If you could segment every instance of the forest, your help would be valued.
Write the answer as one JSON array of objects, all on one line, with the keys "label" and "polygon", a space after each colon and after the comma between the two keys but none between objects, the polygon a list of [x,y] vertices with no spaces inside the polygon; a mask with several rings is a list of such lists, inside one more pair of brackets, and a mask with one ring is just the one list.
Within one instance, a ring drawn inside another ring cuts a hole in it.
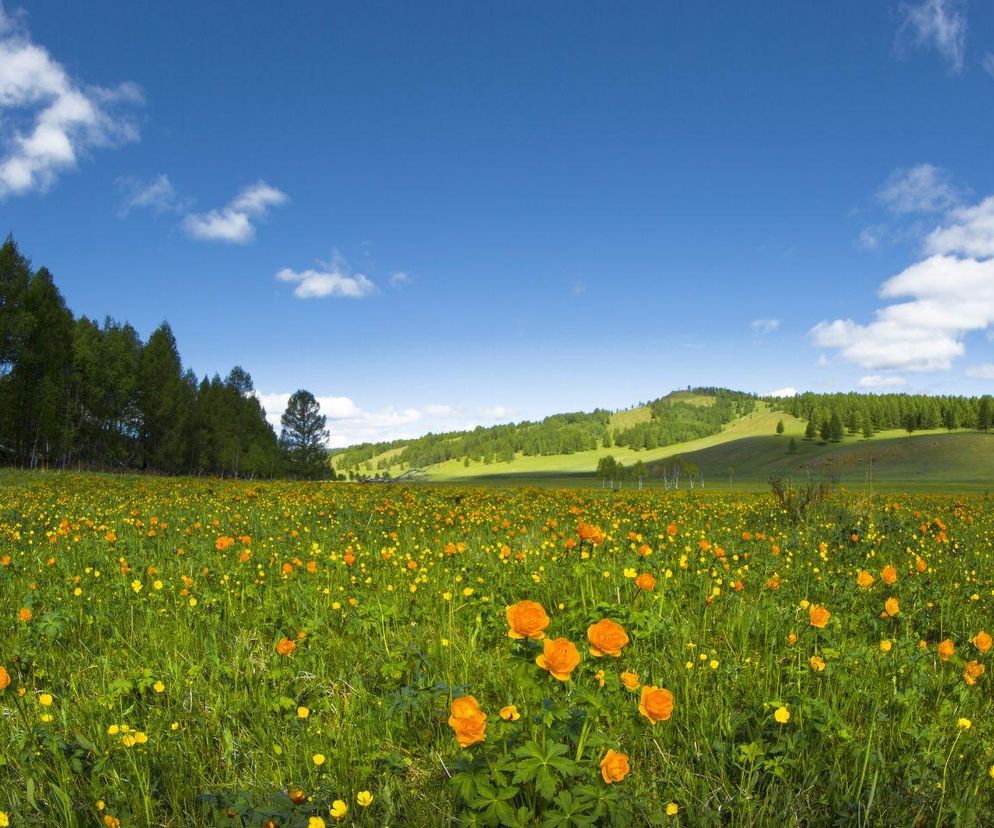
[{"label": "forest", "polygon": [[168,323],[161,323],[144,342],[132,325],[107,318],[100,322],[71,313],[48,268],[34,268],[9,235],[0,248],[0,464],[31,468],[137,470],[176,474],[273,477],[285,472],[283,452],[254,390],[250,374],[234,366],[226,376],[200,377],[182,365],[177,343]]}]

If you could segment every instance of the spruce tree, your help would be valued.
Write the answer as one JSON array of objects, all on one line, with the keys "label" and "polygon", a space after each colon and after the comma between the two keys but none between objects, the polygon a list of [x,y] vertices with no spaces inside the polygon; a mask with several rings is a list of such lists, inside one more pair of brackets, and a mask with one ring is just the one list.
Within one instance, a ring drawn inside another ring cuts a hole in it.
[{"label": "spruce tree", "polygon": [[325,416],[321,414],[319,404],[311,392],[301,388],[291,396],[281,420],[282,430],[280,440],[286,456],[288,469],[292,475],[305,479],[318,479],[328,477],[330,472],[327,460],[327,450],[325,445],[328,435]]}]

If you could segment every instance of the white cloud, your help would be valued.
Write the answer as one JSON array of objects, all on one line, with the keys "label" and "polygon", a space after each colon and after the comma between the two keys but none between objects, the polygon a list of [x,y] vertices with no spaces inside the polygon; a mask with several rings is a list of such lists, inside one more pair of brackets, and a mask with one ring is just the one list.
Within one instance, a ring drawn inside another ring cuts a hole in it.
[{"label": "white cloud", "polygon": [[[329,446],[337,448],[364,442],[376,442],[420,436],[430,431],[437,433],[446,431],[471,429],[478,425],[489,425],[510,420],[511,411],[501,406],[470,411],[444,404],[434,404],[421,407],[396,408],[388,407],[374,412],[362,410],[350,397],[318,396],[317,400],[322,413],[326,416],[329,433]],[[267,419],[279,433],[280,419],[290,397],[289,393],[257,394],[266,413]]]},{"label": "white cloud", "polygon": [[157,213],[176,212],[182,211],[184,207],[167,175],[163,174],[148,182],[144,182],[134,177],[125,177],[118,179],[118,184],[124,193],[124,198],[119,212],[120,216],[125,216],[134,209],[139,208],[150,209]]},{"label": "white cloud", "polygon": [[963,67],[967,26],[967,21],[960,0],[923,0],[919,2],[902,5],[903,22],[898,32],[897,44],[900,49],[909,41],[915,46],[935,48],[945,60],[953,72],[960,72]]},{"label": "white cloud", "polygon": [[935,254],[955,254],[978,258],[986,258],[994,256],[994,197],[988,197],[976,205],[958,208],[950,212],[946,225],[935,229],[926,239],[925,246],[927,252]]},{"label": "white cloud", "polygon": [[44,48],[32,42],[26,30],[6,13],[0,4],[0,198],[49,189],[61,172],[75,168],[80,157],[95,149],[138,140],[138,128],[126,110],[142,101],[141,92],[134,83],[125,83],[113,88],[79,85]]},{"label": "white cloud", "polygon": [[398,288],[409,283],[411,279],[408,273],[401,271],[396,271],[389,278],[389,283],[391,287]]},{"label": "white cloud", "polygon": [[790,386],[789,386],[768,392],[767,396],[771,397],[782,398],[792,397],[798,395],[798,390]]},{"label": "white cloud", "polygon": [[930,164],[921,164],[908,169],[901,169],[894,171],[884,186],[877,194],[878,200],[891,211],[898,214],[915,213],[933,213],[946,211],[960,202],[960,194],[951,182],[947,172]]},{"label": "white cloud", "polygon": [[763,318],[761,319],[756,319],[751,322],[751,328],[758,333],[766,334],[774,332],[780,328],[780,320],[773,318]]},{"label": "white cloud", "polygon": [[298,272],[288,268],[281,269],[276,275],[277,280],[296,284],[294,295],[300,299],[322,298],[327,297],[362,298],[378,291],[375,283],[362,273],[352,273],[344,259],[336,255],[330,263],[318,263],[321,269],[310,269]]},{"label": "white cloud", "polygon": [[860,378],[858,383],[860,387],[867,388],[882,388],[897,387],[906,384],[906,381],[903,377],[895,375],[867,375]]},{"label": "white cloud", "polygon": [[270,208],[283,205],[289,201],[288,195],[261,180],[245,188],[223,208],[204,213],[187,215],[183,222],[183,229],[193,238],[203,240],[214,240],[240,244],[246,243],[252,240],[255,234],[255,223],[265,218]]},{"label": "white cloud", "polygon": [[965,372],[968,377],[977,379],[990,380],[994,381],[994,364],[990,363],[984,363],[967,367]]},{"label": "white cloud", "polygon": [[964,353],[963,337],[971,330],[983,330],[994,324],[994,261],[936,255],[911,266],[882,285],[879,295],[885,299],[910,297],[910,301],[896,302],[877,310],[873,321],[864,326],[849,319],[820,322],[810,333],[816,345],[836,350],[847,360],[873,370],[935,371],[950,369],[953,360]]}]

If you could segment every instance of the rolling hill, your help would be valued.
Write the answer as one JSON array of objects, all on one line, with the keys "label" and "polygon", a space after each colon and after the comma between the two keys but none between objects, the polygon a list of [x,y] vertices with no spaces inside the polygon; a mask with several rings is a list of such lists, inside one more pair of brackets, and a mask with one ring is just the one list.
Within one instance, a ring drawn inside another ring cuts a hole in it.
[{"label": "rolling hill", "polygon": [[[906,429],[884,428],[867,437],[846,431],[838,441],[804,438],[808,421],[784,411],[779,400],[756,400],[749,412],[732,418],[712,434],[649,449],[599,442],[595,448],[554,454],[528,454],[518,451],[511,457],[484,461],[453,458],[428,466],[428,481],[503,484],[593,486],[607,485],[595,474],[599,460],[608,455],[627,467],[639,462],[646,466],[642,486],[662,487],[662,469],[671,467],[677,458],[696,467],[707,488],[749,488],[765,486],[773,472],[781,471],[796,477],[824,474],[849,485],[871,483],[886,488],[986,490],[994,486],[994,433],[983,433],[971,428],[926,428],[909,433]],[[395,477],[409,467],[399,461],[407,441],[397,441],[365,460],[358,471]],[[653,420],[652,402],[606,415],[606,430],[616,435]],[[714,394],[682,391],[663,396],[662,401],[706,408],[715,404]],[[775,428],[782,420],[785,431],[778,435]],[[624,487],[638,484],[624,481]]]}]

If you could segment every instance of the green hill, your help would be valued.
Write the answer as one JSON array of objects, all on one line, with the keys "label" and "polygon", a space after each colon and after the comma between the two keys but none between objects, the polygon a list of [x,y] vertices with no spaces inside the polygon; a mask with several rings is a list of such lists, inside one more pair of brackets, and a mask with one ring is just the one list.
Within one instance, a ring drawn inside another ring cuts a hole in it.
[{"label": "green hill", "polygon": [[[427,467],[429,481],[597,486],[609,485],[596,475],[597,464],[608,455],[627,468],[642,463],[642,486],[673,486],[675,469],[682,469],[681,489],[688,486],[687,471],[708,488],[764,487],[773,473],[783,472],[795,477],[824,474],[849,485],[872,483],[883,487],[986,490],[994,485],[994,434],[977,431],[990,415],[987,398],[946,398],[900,395],[802,395],[791,400],[760,399],[719,389],[674,392],[647,404],[612,413],[558,415],[536,423],[524,423],[425,438],[351,448],[334,460],[339,472],[349,467],[341,462],[351,456],[355,473],[398,475],[411,466],[403,460],[427,447],[434,451],[441,445],[452,455]],[[571,440],[575,428],[589,443],[563,451],[509,450],[482,457],[458,454],[460,450],[477,451],[480,446],[509,445],[509,441],[551,434]],[[830,434],[833,419],[848,424],[842,432]],[[688,439],[672,439],[689,429],[701,435]],[[905,428],[871,427],[870,419],[879,426],[905,424]],[[811,437],[809,423],[818,425],[819,434]],[[784,422],[783,434],[776,434],[777,422]],[[619,484],[627,487],[638,483],[625,479]],[[926,427],[945,422],[946,428]],[[635,448],[656,441],[664,444]]]}]

